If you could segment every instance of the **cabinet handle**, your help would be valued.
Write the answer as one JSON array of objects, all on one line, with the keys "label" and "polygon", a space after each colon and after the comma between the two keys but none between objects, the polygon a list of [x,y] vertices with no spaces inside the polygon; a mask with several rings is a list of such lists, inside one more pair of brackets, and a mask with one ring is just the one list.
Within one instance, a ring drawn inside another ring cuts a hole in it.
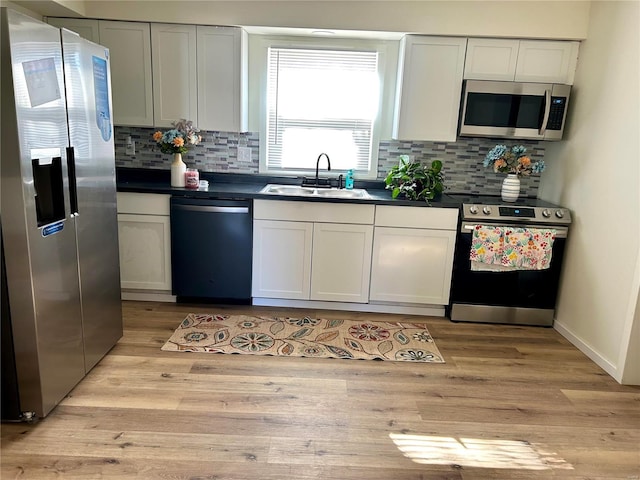
[{"label": "cabinet handle", "polygon": [[179,210],[192,211],[211,213],[220,213],[243,214],[249,214],[249,207],[235,207],[213,206],[184,205],[180,205],[175,207]]}]

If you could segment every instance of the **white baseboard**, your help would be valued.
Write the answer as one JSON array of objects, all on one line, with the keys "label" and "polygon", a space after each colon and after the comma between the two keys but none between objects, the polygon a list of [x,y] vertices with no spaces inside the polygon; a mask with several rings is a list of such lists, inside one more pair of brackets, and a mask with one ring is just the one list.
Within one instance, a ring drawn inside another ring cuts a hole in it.
[{"label": "white baseboard", "polygon": [[553,325],[553,328],[601,368],[608,374],[620,383],[620,379],[618,377],[619,372],[616,366],[602,356],[587,343],[583,341],[580,337],[575,334],[568,328],[560,322],[556,320]]},{"label": "white baseboard", "polygon": [[170,294],[158,293],[137,292],[133,292],[121,291],[121,300],[142,301],[150,301],[172,303],[176,303],[176,296]]},{"label": "white baseboard", "polygon": [[380,313],[400,314],[444,317],[444,307],[437,305],[420,306],[377,304],[367,304],[336,302],[314,301],[267,298],[259,298],[253,297],[252,304],[258,306],[288,307],[297,308],[350,311]]},{"label": "white baseboard", "polygon": [[[252,298],[252,305],[261,306],[286,307],[326,310],[338,310],[364,312],[398,314],[428,316],[444,317],[444,306],[434,305],[417,306],[413,305],[379,304],[373,303],[367,304],[340,302],[313,301],[267,298]],[[135,301],[151,301],[172,303],[176,303],[176,296],[157,292],[121,291],[121,299]]]}]

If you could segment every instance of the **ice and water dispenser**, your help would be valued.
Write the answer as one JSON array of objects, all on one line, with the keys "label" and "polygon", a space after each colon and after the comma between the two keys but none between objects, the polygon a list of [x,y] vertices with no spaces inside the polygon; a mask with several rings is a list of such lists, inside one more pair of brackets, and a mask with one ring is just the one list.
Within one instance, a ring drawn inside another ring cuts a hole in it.
[{"label": "ice and water dispenser", "polygon": [[35,201],[37,222],[37,226],[40,227],[57,222],[65,220],[64,188],[62,162],[61,156],[51,157],[42,156],[41,158],[31,158],[35,193]]}]

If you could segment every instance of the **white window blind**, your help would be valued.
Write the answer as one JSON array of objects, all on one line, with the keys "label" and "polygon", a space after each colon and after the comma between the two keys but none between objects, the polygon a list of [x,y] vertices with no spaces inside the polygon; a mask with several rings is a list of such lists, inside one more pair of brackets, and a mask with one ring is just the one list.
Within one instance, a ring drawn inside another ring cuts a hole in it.
[{"label": "white window blind", "polygon": [[315,170],[317,157],[321,153],[326,153],[330,156],[332,170],[354,169],[363,172],[370,172],[373,131],[379,108],[378,52],[372,51],[356,51],[270,47],[268,54],[267,117],[267,170]]}]

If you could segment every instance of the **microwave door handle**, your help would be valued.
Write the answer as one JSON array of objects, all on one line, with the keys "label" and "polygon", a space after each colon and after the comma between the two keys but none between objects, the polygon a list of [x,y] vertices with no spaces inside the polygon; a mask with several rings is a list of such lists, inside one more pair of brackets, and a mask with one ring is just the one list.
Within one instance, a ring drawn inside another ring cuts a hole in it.
[{"label": "microwave door handle", "polygon": [[549,119],[550,114],[551,102],[551,89],[545,89],[544,101],[545,105],[545,109],[541,125],[539,129],[539,135],[543,135],[546,131]]}]

